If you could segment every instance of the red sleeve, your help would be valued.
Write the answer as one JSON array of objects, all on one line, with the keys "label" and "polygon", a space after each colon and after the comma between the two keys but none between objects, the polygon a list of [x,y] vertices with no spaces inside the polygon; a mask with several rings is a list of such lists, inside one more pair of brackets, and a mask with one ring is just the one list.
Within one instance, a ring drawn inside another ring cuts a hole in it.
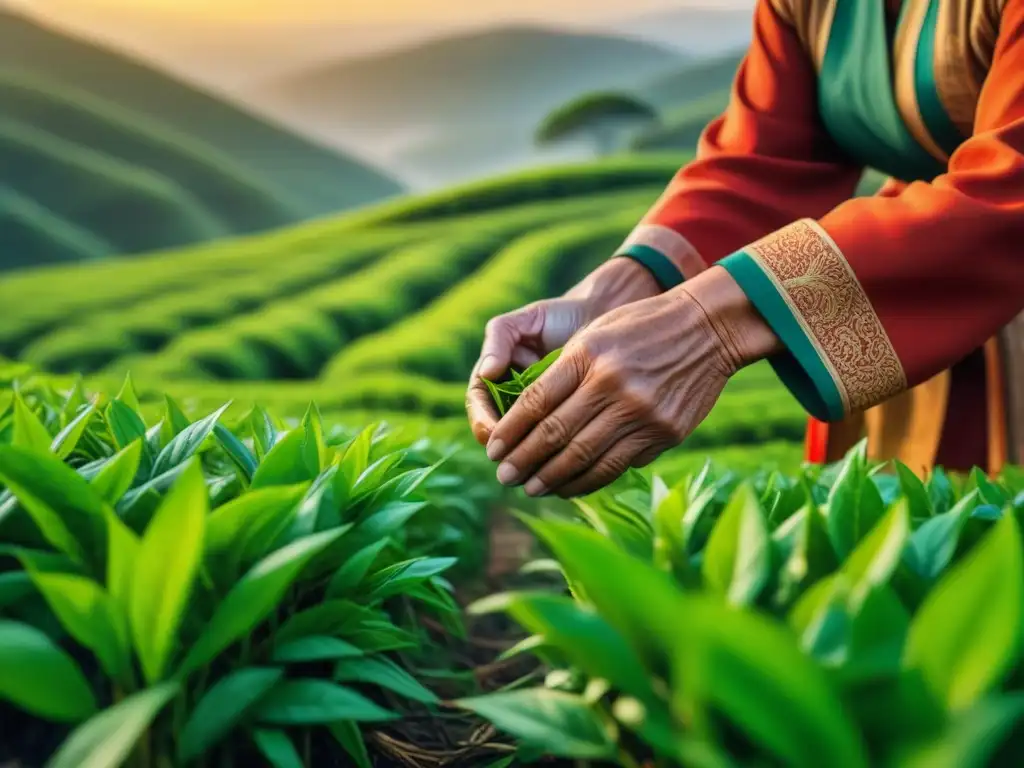
[{"label": "red sleeve", "polygon": [[647,247],[669,257],[687,278],[694,274],[746,244],[798,218],[820,216],[853,194],[863,170],[838,149],[819,119],[815,69],[793,26],[779,16],[769,0],[759,0],[755,13],[753,40],[738,70],[726,112],[707,127],[700,140],[695,160],[682,169],[624,244],[622,251]]},{"label": "red sleeve", "polygon": [[915,182],[882,197],[851,199],[819,218],[792,223],[722,261],[787,344],[788,355],[774,363],[780,374],[816,417],[835,420],[848,412],[869,407],[944,370],[981,345],[1024,308],[1024,0],[1009,0],[1004,11],[991,67],[981,92],[973,135],[951,156],[947,172],[929,183]]}]

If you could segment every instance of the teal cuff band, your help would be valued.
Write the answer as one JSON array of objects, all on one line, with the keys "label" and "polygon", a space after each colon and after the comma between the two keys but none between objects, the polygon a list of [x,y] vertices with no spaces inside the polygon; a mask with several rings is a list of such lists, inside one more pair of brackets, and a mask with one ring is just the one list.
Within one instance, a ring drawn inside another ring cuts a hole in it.
[{"label": "teal cuff band", "polygon": [[753,258],[742,250],[723,258],[719,263],[736,281],[754,306],[786,347],[786,351],[770,358],[770,363],[782,382],[806,410],[817,419],[825,421],[838,421],[846,415],[842,398],[838,388],[817,350],[813,341],[807,334],[785,299]]},{"label": "teal cuff band", "polygon": [[670,259],[656,249],[643,245],[633,244],[616,253],[616,257],[629,258],[645,267],[652,275],[663,291],[676,287],[684,282],[685,277]]}]

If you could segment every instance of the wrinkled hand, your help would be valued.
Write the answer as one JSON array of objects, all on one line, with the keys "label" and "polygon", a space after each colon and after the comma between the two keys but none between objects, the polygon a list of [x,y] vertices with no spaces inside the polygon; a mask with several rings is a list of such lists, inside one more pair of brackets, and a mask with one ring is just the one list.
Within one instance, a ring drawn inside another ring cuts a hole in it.
[{"label": "wrinkled hand", "polygon": [[563,346],[583,327],[611,309],[658,293],[658,286],[644,268],[629,260],[617,259],[606,263],[563,297],[536,302],[520,309],[492,319],[487,325],[479,359],[472,372],[466,396],[467,413],[476,439],[482,444],[486,444],[498,419],[498,413],[483,379],[499,380],[511,366],[523,369],[543,358],[550,352]]},{"label": "wrinkled hand", "polygon": [[667,449],[680,443],[708,414],[732,374],[741,367],[776,350],[779,342],[729,275],[720,268],[713,268],[670,292],[618,308],[596,320],[570,340],[558,361],[524,392],[491,433],[487,455],[500,463],[497,478],[506,485],[525,483],[529,495],[555,494],[566,497],[589,494],[613,481],[630,467],[643,467]]}]

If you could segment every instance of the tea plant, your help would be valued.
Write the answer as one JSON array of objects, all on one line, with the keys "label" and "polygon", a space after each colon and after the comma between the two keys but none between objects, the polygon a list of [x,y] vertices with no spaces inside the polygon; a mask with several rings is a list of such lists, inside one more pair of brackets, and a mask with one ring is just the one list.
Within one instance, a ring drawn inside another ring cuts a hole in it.
[{"label": "tea plant", "polygon": [[995,482],[977,470],[962,478],[937,470],[924,482],[902,465],[871,466],[861,444],[834,469],[807,469],[795,478],[765,473],[743,480],[707,467],[673,487],[632,474],[614,486],[577,503],[578,519],[524,518],[555,557],[530,566],[563,572],[572,598],[548,593],[511,593],[491,597],[473,606],[477,613],[505,611],[534,636],[518,649],[535,653],[553,668],[544,687],[503,692],[461,702],[521,740],[529,749],[576,758],[616,760],[626,765],[730,766],[734,765],[963,767],[1008,764],[1024,736],[1021,635],[1024,625],[1024,561],[1019,520],[1024,507],[1024,474],[1011,469]]},{"label": "tea plant", "polygon": [[[407,669],[429,645],[416,616],[430,613],[456,636],[461,630],[460,613],[444,575],[466,549],[479,550],[479,520],[465,513],[472,498],[457,476],[442,474],[438,448],[424,442],[406,446],[373,425],[352,436],[327,432],[314,406],[299,423],[285,426],[257,407],[234,430],[221,423],[223,408],[193,421],[169,398],[159,422],[145,423],[130,379],[113,399],[88,398],[79,385],[65,393],[27,382],[0,396],[0,659],[0,701],[6,701],[5,725],[20,722],[13,707],[30,716],[27,728],[42,721],[75,726],[48,763],[52,768],[120,765],[132,755],[137,766],[227,762],[254,749],[273,765],[308,765],[332,743],[358,766],[371,765],[358,725],[392,720],[410,708],[435,707],[438,698]],[[9,755],[40,763],[45,754]],[[7,737],[2,750],[17,749],[18,741]]]},{"label": "tea plant", "polygon": [[505,414],[527,387],[533,383],[557,360],[561,353],[561,349],[557,349],[521,372],[510,370],[508,380],[496,383],[485,379],[484,381],[501,415]]}]

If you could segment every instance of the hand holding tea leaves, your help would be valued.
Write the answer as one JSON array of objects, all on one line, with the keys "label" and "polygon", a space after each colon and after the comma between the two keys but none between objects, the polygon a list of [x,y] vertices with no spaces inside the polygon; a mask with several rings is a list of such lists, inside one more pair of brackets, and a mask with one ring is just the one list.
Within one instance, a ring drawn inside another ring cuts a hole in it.
[{"label": "hand holding tea leaves", "polygon": [[562,347],[579,330],[605,313],[630,302],[656,295],[660,289],[645,268],[628,259],[614,259],[607,262],[562,297],[537,302],[493,319],[488,323],[479,359],[471,375],[466,398],[467,413],[476,439],[485,445],[500,413],[496,412],[486,381],[495,381],[504,376],[512,365],[523,369],[538,362],[554,350]]},{"label": "hand holding tea leaves", "polygon": [[609,311],[573,337],[556,360],[546,360],[542,370],[516,375],[511,382],[490,385],[500,408],[507,408],[488,441],[488,456],[500,464],[497,479],[508,485],[524,483],[531,496],[552,493],[570,497],[590,493],[610,483],[630,467],[646,466],[665,450],[681,442],[707,416],[730,376],[738,369],[775,351],[779,342],[726,271],[714,268],[670,292]]}]

